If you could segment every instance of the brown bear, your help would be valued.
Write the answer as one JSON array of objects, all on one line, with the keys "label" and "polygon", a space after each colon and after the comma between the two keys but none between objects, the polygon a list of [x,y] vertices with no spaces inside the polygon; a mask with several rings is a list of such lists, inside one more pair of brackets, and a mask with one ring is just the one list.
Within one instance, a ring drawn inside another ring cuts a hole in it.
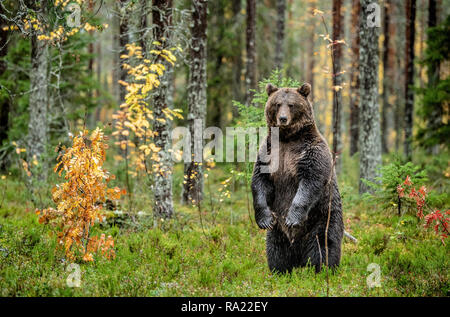
[{"label": "brown bear", "polygon": [[[312,106],[307,98],[312,88],[306,83],[299,88],[278,88],[268,83],[266,90],[269,97],[265,107],[265,113],[269,134],[261,146],[254,168],[252,179],[252,192],[256,223],[261,229],[267,229],[266,250],[269,268],[275,272],[291,272],[294,267],[313,265],[318,273],[326,262],[325,245],[325,232],[330,205],[330,219],[328,233],[328,259],[329,267],[339,266],[341,251],[341,243],[344,229],[340,194],[338,188],[332,157],[328,144],[316,127]],[[278,127],[279,138],[278,151],[271,151],[271,127]],[[271,165],[276,158],[276,154],[278,158],[277,167],[269,172],[263,171],[262,167]],[[269,161],[260,159],[268,153]]]}]

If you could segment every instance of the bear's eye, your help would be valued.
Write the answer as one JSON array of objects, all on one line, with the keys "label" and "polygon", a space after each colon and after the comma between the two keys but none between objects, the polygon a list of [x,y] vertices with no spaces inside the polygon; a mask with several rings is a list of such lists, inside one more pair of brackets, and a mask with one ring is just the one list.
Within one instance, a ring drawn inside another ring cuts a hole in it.
[{"label": "bear's eye", "polygon": [[276,105],[277,108],[280,108],[281,106],[280,102],[279,104],[278,102]]},{"label": "bear's eye", "polygon": [[293,108],[295,106],[292,104],[287,105],[290,107],[288,108]]}]

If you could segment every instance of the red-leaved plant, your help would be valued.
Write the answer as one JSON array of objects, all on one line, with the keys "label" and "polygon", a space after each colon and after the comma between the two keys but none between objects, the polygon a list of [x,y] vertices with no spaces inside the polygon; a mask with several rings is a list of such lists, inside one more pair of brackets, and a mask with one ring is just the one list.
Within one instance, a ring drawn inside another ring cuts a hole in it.
[{"label": "red-leaved plant", "polygon": [[[397,189],[399,203],[401,199],[407,197],[411,199],[415,200],[417,208],[417,217],[420,219],[424,219],[425,221],[424,227],[427,228],[433,226],[435,233],[439,235],[443,244],[445,244],[445,240],[449,234],[450,210],[443,212],[439,210],[434,210],[429,207],[426,202],[427,190],[426,186],[421,186],[419,190],[414,187],[408,174],[403,184],[398,184]],[[424,207],[425,207],[431,212],[424,216]]]}]

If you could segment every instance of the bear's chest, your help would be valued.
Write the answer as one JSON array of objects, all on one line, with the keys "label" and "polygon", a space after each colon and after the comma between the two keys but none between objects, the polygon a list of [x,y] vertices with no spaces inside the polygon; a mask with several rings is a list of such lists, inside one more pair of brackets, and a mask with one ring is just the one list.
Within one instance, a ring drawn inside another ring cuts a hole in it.
[{"label": "bear's chest", "polygon": [[279,182],[292,181],[298,180],[299,176],[299,165],[305,153],[298,144],[292,143],[280,143],[279,146],[278,151],[272,151],[271,156],[270,166],[271,174],[271,178],[275,183]]}]

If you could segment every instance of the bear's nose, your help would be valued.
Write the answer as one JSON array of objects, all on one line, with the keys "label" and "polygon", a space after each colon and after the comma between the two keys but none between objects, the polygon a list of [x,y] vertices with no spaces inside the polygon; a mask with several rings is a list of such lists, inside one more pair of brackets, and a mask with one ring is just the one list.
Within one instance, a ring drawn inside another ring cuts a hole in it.
[{"label": "bear's nose", "polygon": [[280,122],[284,124],[285,123],[287,122],[287,117],[285,116],[280,116],[279,118]]}]

